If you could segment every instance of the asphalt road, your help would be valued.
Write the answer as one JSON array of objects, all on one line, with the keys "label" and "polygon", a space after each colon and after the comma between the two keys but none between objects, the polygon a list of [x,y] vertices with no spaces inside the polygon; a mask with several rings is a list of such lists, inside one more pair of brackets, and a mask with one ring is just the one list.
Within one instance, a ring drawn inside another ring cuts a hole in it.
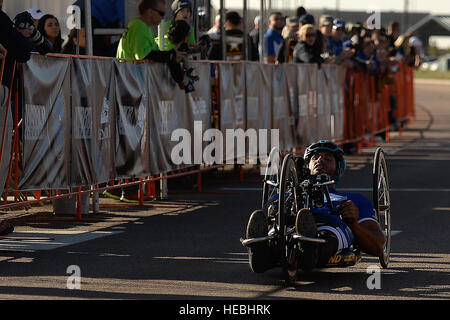
[{"label": "asphalt road", "polygon": [[[416,82],[416,120],[400,133],[391,133],[390,143],[378,142],[386,150],[391,191],[393,232],[391,262],[388,269],[380,271],[380,289],[368,289],[367,282],[369,278],[368,266],[379,266],[378,259],[363,255],[362,261],[354,267],[338,269],[322,269],[300,274],[299,279],[294,287],[286,287],[281,279],[281,269],[274,269],[262,274],[252,274],[247,263],[247,251],[239,242],[251,212],[258,207],[261,197],[261,177],[253,173],[245,173],[246,183],[228,182],[231,173],[219,171],[220,183],[206,183],[203,193],[174,193],[169,201],[154,203],[154,208],[129,210],[103,206],[101,214],[78,223],[33,219],[32,215],[17,225],[13,237],[34,237],[34,241],[11,241],[0,238],[0,299],[170,299],[185,300],[208,299],[315,299],[323,300],[412,299],[450,299],[450,162],[450,83]],[[370,197],[372,163],[374,148],[365,148],[362,154],[348,157],[348,170],[339,187],[360,192]],[[45,216],[48,205],[38,209],[38,215]],[[79,284],[73,276],[80,275]]]}]

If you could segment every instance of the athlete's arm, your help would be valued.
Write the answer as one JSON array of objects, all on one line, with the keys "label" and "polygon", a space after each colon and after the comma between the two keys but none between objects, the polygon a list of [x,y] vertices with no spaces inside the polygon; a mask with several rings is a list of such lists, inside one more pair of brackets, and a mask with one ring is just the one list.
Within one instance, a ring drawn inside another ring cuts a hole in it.
[{"label": "athlete's arm", "polygon": [[379,257],[383,255],[383,249],[385,242],[385,237],[378,223],[373,220],[365,220],[358,223],[359,217],[359,208],[351,201],[347,201],[337,208],[342,215],[342,219],[345,221],[352,231],[357,240],[358,244],[363,252],[373,256]]}]

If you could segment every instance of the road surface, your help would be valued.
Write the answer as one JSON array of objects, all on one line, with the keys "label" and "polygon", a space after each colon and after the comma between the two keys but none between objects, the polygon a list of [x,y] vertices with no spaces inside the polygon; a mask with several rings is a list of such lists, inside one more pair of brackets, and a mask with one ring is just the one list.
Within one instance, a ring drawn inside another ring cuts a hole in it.
[{"label": "road surface", "polygon": [[[275,269],[262,274],[252,274],[247,263],[247,251],[240,243],[249,215],[260,203],[261,176],[248,172],[244,183],[229,182],[230,172],[218,171],[222,183],[207,183],[203,193],[174,193],[168,201],[155,202],[153,208],[128,210],[118,207],[103,207],[100,215],[87,219],[81,223],[64,223],[27,216],[11,236],[26,238],[20,242],[0,238],[0,299],[179,299],[183,300],[206,299],[315,299],[323,300],[410,299],[450,299],[450,171],[450,86],[447,82],[416,82],[416,119],[400,133],[391,133],[390,143],[376,142],[386,150],[391,191],[393,232],[391,262],[389,269],[380,271],[380,289],[369,289],[367,283],[370,276],[368,268],[379,265],[377,259],[364,255],[360,264],[346,269],[323,269],[301,274],[295,287],[286,287],[281,279],[281,269]],[[362,154],[348,157],[348,169],[339,189],[360,192],[370,197],[372,159],[375,148],[365,148]],[[39,207],[37,216],[48,217],[48,206]]]}]

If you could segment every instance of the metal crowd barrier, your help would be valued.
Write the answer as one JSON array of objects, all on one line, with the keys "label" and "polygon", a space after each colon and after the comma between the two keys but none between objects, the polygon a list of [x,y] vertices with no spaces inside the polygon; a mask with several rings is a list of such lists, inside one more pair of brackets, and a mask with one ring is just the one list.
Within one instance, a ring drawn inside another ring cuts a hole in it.
[{"label": "metal crowd barrier", "polygon": [[[165,66],[148,62],[83,56],[49,55],[45,57],[34,55],[29,63],[17,66],[16,74],[24,90],[14,92],[14,105],[13,134],[8,162],[8,171],[3,198],[2,210],[70,197],[76,197],[76,219],[82,219],[82,196],[119,188],[138,186],[137,205],[144,206],[145,199],[155,198],[155,182],[190,175],[197,175],[197,192],[202,190],[202,172],[226,166],[224,163],[205,164],[173,165],[168,158],[168,153],[173,144],[167,137],[176,128],[187,128],[193,135],[192,120],[202,121],[203,130],[217,129],[224,133],[227,129],[280,129],[280,150],[298,150],[318,139],[332,139],[341,144],[351,142],[359,144],[369,136],[372,144],[377,133],[386,132],[385,139],[389,140],[390,120],[387,114],[392,113],[397,121],[406,121],[414,116],[413,69],[402,64],[392,83],[387,85],[378,77],[332,65],[328,66],[285,64],[278,66],[247,62],[195,62],[201,74],[195,93],[187,95],[173,84]],[[13,93],[10,89],[3,123],[0,162],[6,147],[7,122]],[[14,201],[7,201],[11,191],[14,195]],[[396,102],[395,111],[391,105],[392,97]],[[30,201],[27,194],[32,194],[35,199]],[[12,178],[13,190],[9,189]]]}]

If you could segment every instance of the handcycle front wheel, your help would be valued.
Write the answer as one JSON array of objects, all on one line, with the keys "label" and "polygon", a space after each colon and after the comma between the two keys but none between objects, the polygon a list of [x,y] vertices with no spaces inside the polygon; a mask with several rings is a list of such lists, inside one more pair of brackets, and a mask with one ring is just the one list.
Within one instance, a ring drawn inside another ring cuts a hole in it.
[{"label": "handcycle front wheel", "polygon": [[272,197],[278,193],[279,184],[280,180],[279,173],[281,165],[281,157],[280,150],[275,146],[271,151],[269,155],[265,172],[263,189],[262,204],[262,208],[265,208],[267,206],[268,202]]},{"label": "handcycle front wheel", "polygon": [[384,152],[382,148],[378,148],[375,153],[373,168],[373,203],[377,215],[377,219],[385,235],[386,239],[383,251],[383,255],[379,257],[380,263],[383,268],[388,268],[390,258],[391,244],[391,206],[389,190],[389,184],[387,168]]},{"label": "handcycle front wheel", "polygon": [[281,169],[279,195],[279,205],[277,221],[278,227],[278,242],[280,253],[280,263],[283,270],[283,275],[287,284],[289,285],[294,283],[297,277],[299,254],[298,242],[293,239],[295,228],[295,223],[296,213],[298,212],[297,201],[297,197],[298,179],[296,167],[293,157],[290,153],[284,159]]}]

